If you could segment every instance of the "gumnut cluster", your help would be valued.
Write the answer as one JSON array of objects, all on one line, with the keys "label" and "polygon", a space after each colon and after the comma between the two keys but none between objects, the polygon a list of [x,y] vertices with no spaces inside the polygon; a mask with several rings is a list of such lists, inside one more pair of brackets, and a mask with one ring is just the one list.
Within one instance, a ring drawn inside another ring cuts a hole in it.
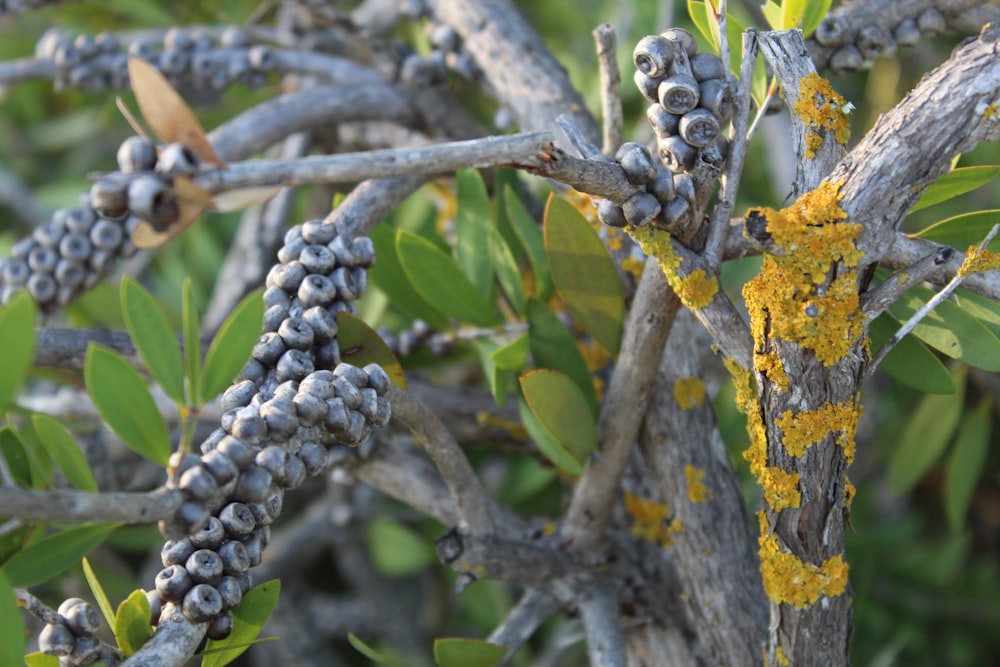
[{"label": "gumnut cluster", "polygon": [[395,356],[408,356],[416,354],[423,350],[427,350],[435,357],[447,357],[455,350],[455,337],[449,333],[437,333],[423,319],[415,319],[408,328],[397,332],[385,327],[379,328],[378,332],[383,341]]},{"label": "gumnut cluster", "polygon": [[429,54],[408,53],[403,59],[400,67],[399,78],[404,83],[414,88],[443,83],[451,71],[465,81],[475,81],[481,77],[482,72],[474,58],[463,49],[461,37],[453,27],[443,23],[431,21],[427,23],[426,34],[432,48]]},{"label": "gumnut cluster", "polygon": [[101,659],[106,648],[94,633],[100,628],[100,616],[90,603],[75,597],[64,600],[57,610],[58,622],[51,622],[45,625],[39,635],[39,648],[43,653],[60,658],[60,664],[75,665],[88,665]]},{"label": "gumnut cluster", "polygon": [[52,29],[43,34],[36,46],[35,57],[52,62],[56,90],[68,88],[96,91],[106,89],[125,90],[129,87],[128,56],[137,56],[149,61],[177,86],[198,90],[222,90],[237,82],[256,87],[266,83],[268,75],[278,65],[275,53],[268,46],[251,44],[248,34],[240,28],[232,27],[217,31],[175,27],[165,32],[161,38],[141,36],[124,45],[114,33],[104,32],[94,36],[84,34],[74,35],[59,29]]},{"label": "gumnut cluster", "polygon": [[624,144],[615,156],[632,184],[643,187],[620,206],[608,200],[598,202],[598,214],[603,223],[614,226],[654,224],[671,230],[688,222],[697,206],[699,190],[709,184],[698,183],[699,169],[709,176],[718,175],[727,150],[727,141],[722,135],[722,127],[731,120],[733,109],[733,92],[721,59],[712,54],[697,52],[695,40],[685,29],[673,28],[660,34],[644,37],[635,48],[633,58],[636,69],[634,80],[641,93],[652,103],[646,114],[656,136],[656,159],[643,144],[631,142]]},{"label": "gumnut cluster", "polygon": [[876,58],[894,56],[899,46],[914,46],[923,38],[934,36],[944,31],[947,26],[945,17],[939,9],[933,6],[923,9],[917,16],[905,18],[890,30],[873,22],[854,31],[844,12],[831,12],[819,25],[807,43],[818,67],[829,67],[832,73],[839,76],[870,68]]}]

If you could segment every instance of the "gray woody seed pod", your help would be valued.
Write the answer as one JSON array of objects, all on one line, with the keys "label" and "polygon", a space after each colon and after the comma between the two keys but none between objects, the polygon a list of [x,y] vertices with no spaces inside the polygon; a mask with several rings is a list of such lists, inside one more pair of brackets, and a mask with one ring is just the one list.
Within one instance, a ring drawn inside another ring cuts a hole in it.
[{"label": "gray woody seed pod", "polygon": [[714,54],[706,53],[698,53],[690,57],[690,65],[694,78],[700,82],[712,79],[722,79],[725,75],[725,68],[720,58]]},{"label": "gray woody seed pod", "polygon": [[671,63],[674,57],[674,45],[663,37],[650,35],[642,38],[635,47],[633,54],[633,61],[637,70],[649,78],[658,79],[667,75]]},{"label": "gray woody seed pod", "polygon": [[643,185],[653,180],[656,175],[656,167],[652,157],[646,147],[636,142],[627,142],[620,147],[616,154],[615,158],[622,166],[630,183],[637,185]]},{"label": "gray woody seed pod", "polygon": [[719,122],[715,115],[707,109],[698,108],[682,116],[679,125],[679,134],[690,145],[700,148],[713,143],[720,133]]},{"label": "gray woody seed pod", "polygon": [[659,102],[667,112],[682,115],[697,107],[700,97],[700,90],[697,81],[691,76],[684,74],[674,74],[662,81],[658,89]]},{"label": "gray woody seed pod", "polygon": [[919,43],[921,35],[919,27],[916,20],[912,18],[906,18],[893,29],[893,36],[897,44],[903,46],[913,46]]},{"label": "gray woody seed pod", "polygon": [[625,219],[628,223],[638,227],[644,226],[653,220],[659,215],[661,208],[660,202],[651,194],[647,192],[638,192],[627,199],[623,205],[623,211]]}]

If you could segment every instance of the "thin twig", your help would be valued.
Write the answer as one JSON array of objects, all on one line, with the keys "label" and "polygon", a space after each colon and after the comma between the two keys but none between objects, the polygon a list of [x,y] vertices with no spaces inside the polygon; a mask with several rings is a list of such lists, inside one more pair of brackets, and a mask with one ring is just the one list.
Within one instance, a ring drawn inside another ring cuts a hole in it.
[{"label": "thin twig", "polygon": [[19,518],[12,518],[3,523],[0,527],[0,539],[16,531],[25,525],[25,522]]},{"label": "thin twig", "polygon": [[596,47],[602,107],[602,151],[604,155],[611,157],[623,142],[623,116],[621,96],[621,79],[616,56],[616,34],[614,29],[609,23],[603,23],[593,30]]},{"label": "thin twig", "polygon": [[950,247],[942,248],[900,271],[864,295],[861,305],[862,310],[869,323],[882,313],[903,294],[911,288],[943,270],[951,258],[957,251]]},{"label": "thin twig", "polygon": [[625,667],[627,663],[625,643],[617,601],[614,591],[610,586],[599,586],[589,591],[578,604],[583,624],[586,632],[588,653],[591,665],[603,667]]},{"label": "thin twig", "polygon": [[185,618],[179,606],[168,603],[164,608],[154,634],[139,650],[123,663],[121,667],[174,667],[185,664],[193,656],[207,629],[207,623],[195,624]]},{"label": "thin twig", "polygon": [[152,524],[159,520],[172,518],[184,500],[179,490],[162,490],[145,493],[93,493],[59,490],[42,491],[17,487],[0,487],[0,505],[5,513],[27,522],[47,522],[60,521],[138,524]]},{"label": "thin twig", "polygon": [[531,588],[526,591],[501,624],[491,634],[488,638],[489,642],[503,646],[507,649],[507,660],[528,641],[542,623],[558,610],[559,604],[555,598],[540,589]]},{"label": "thin twig", "polygon": [[715,16],[717,23],[719,33],[720,55],[723,65],[726,79],[731,79],[730,72],[731,63],[730,52],[730,46],[728,42],[727,27],[727,22],[728,4],[727,0],[718,0],[718,11]]},{"label": "thin twig", "polygon": [[734,100],[731,140],[726,170],[723,176],[721,194],[713,210],[704,254],[706,262],[712,267],[720,267],[730,220],[733,210],[748,149],[747,125],[750,109],[752,81],[754,68],[757,58],[757,46],[756,31],[751,27],[743,34],[743,55],[740,74]]},{"label": "thin twig", "polygon": [[454,497],[462,524],[470,530],[479,533],[491,533],[494,529],[494,519],[490,500],[460,446],[438,417],[412,394],[392,385],[387,396],[393,408],[393,416],[407,425],[434,461]]},{"label": "thin twig", "polygon": [[[923,306],[885,343],[872,360],[868,367],[867,375],[870,376],[890,351],[908,334],[938,305],[945,300],[962,284],[966,277],[966,273],[959,271],[945,287],[937,293]],[[981,253],[1000,230],[1000,224],[995,224],[977,248]]]},{"label": "thin twig", "polygon": [[590,160],[598,156],[603,155],[601,149],[592,143],[589,139],[576,124],[570,116],[566,114],[562,114],[556,118],[556,122],[570,141],[571,145],[575,148],[582,159],[586,160]]}]

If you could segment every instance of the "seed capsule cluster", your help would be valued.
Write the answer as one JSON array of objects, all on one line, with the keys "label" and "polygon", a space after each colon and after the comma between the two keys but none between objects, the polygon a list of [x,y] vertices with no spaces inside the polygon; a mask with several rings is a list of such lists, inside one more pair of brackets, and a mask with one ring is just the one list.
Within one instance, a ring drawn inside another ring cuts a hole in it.
[{"label": "seed capsule cluster", "polygon": [[395,356],[408,356],[413,355],[425,349],[436,357],[446,357],[454,353],[456,340],[451,333],[436,333],[423,319],[415,319],[408,329],[397,332],[387,328],[381,328],[377,331],[382,339]]},{"label": "seed capsule cluster", "polygon": [[36,228],[30,237],[24,238],[12,247],[10,257],[0,260],[0,302],[6,303],[15,291],[26,288],[42,310],[50,311],[70,303],[84,291],[92,287],[111,271],[119,257],[128,258],[136,251],[129,239],[131,233],[139,223],[139,219],[129,215],[127,210],[115,220],[102,219],[89,205],[56,210],[48,222]]},{"label": "seed capsule cluster", "polygon": [[169,29],[161,39],[141,37],[124,46],[115,34],[106,32],[93,36],[84,34],[74,35],[58,29],[52,29],[43,34],[36,46],[35,57],[52,61],[55,68],[55,85],[58,90],[69,88],[97,91],[109,88],[117,90],[128,89],[128,56],[138,56],[150,61],[174,84],[199,90],[222,90],[237,82],[256,87],[265,84],[269,73],[277,66],[276,54],[264,45],[252,45],[246,32],[233,26],[218,33],[180,27]]},{"label": "seed capsule cluster", "polygon": [[427,26],[426,34],[433,48],[429,55],[410,53],[404,57],[400,66],[399,77],[402,82],[412,87],[420,87],[443,83],[449,71],[453,72],[465,81],[475,81],[481,77],[482,71],[472,56],[462,48],[461,38],[454,28],[444,23],[430,22]]},{"label": "seed capsule cluster", "polygon": [[721,135],[721,128],[730,121],[733,110],[733,92],[725,77],[725,68],[721,60],[713,54],[697,53],[695,40],[685,29],[673,28],[660,34],[644,37],[635,48],[633,58],[636,69],[634,80],[641,93],[653,104],[647,109],[647,117],[657,137],[657,160],[644,145],[632,142],[624,144],[615,156],[632,184],[645,187],[619,206],[608,200],[598,202],[598,216],[606,224],[619,227],[627,224],[640,226],[651,223],[670,229],[685,223],[691,216],[695,207],[696,189],[691,173],[701,162],[720,166],[727,150],[727,140]]},{"label": "seed capsule cluster", "polygon": [[98,661],[102,656],[102,646],[100,640],[94,634],[100,626],[100,616],[93,606],[81,599],[73,597],[66,600],[60,605],[57,612],[60,618],[59,623],[47,623],[39,634],[39,648],[42,652],[60,658],[60,664],[73,665],[87,665]]},{"label": "seed capsule cluster", "polygon": [[891,29],[874,24],[866,25],[854,32],[843,12],[831,12],[820,24],[807,42],[818,67],[828,66],[833,74],[842,76],[871,67],[875,58],[894,56],[899,46],[915,46],[922,38],[936,36],[947,28],[945,16],[936,7],[928,7],[915,17],[907,18]]}]

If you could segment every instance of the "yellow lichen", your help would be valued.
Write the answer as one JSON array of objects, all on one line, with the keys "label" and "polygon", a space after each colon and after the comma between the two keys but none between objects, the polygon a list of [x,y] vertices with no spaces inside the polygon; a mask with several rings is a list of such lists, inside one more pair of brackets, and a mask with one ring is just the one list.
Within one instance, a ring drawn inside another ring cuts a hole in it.
[{"label": "yellow lichen", "polygon": [[779,664],[783,665],[788,665],[790,664],[789,660],[784,652],[783,647],[777,646],[775,649],[775,657]]},{"label": "yellow lichen", "polygon": [[778,389],[785,392],[789,386],[789,379],[784,369],[782,362],[776,353],[771,352],[769,353],[759,353],[754,355],[754,364],[757,371],[767,376],[771,383]]},{"label": "yellow lichen", "polygon": [[543,525],[543,535],[548,536],[552,536],[555,532],[557,527],[555,522],[551,521],[546,521]]},{"label": "yellow lichen", "polygon": [[843,593],[848,582],[848,566],[840,554],[830,557],[818,566],[805,562],[793,554],[783,551],[779,545],[777,536],[770,531],[765,513],[761,510],[758,514],[761,526],[761,535],[759,539],[762,580],[767,595],[775,603],[787,603],[802,608],[815,603],[822,596],[835,597]]},{"label": "yellow lichen", "polygon": [[675,519],[671,520],[671,512],[665,504],[656,500],[642,498],[627,491],[623,493],[626,511],[633,519],[632,534],[651,543],[663,546],[669,546],[671,542],[671,535],[684,530],[681,522]]},{"label": "yellow lichen", "polygon": [[[815,190],[805,194],[782,212],[767,208],[749,213],[766,218],[766,231],[783,252],[766,255],[760,273],[744,286],[743,292],[751,318],[751,331],[758,349],[764,349],[767,337],[789,340],[811,350],[824,365],[832,365],[848,354],[864,334],[864,318],[861,312],[855,267],[864,254],[854,245],[861,228],[860,224],[841,222],[848,216],[839,206],[841,182],[826,181]],[[836,267],[835,278],[828,279]]]},{"label": "yellow lichen", "polygon": [[850,124],[847,114],[852,107],[844,98],[833,89],[829,82],[814,72],[802,78],[798,97],[792,110],[806,126],[806,158],[813,158],[822,146],[824,137],[830,133],[838,143],[845,145],[850,137]]},{"label": "yellow lichen", "polygon": [[800,475],[795,472],[789,473],[777,467],[767,467],[760,481],[762,486],[765,499],[773,510],[778,511],[789,508],[799,508],[801,503],[801,495],[798,489]]},{"label": "yellow lichen", "polygon": [[776,420],[776,424],[783,432],[782,442],[791,456],[802,457],[808,447],[821,441],[829,434],[839,432],[837,442],[843,449],[849,464],[853,461],[855,450],[854,434],[861,411],[861,407],[851,400],[840,404],[826,404],[814,410],[795,413],[791,410],[786,411]]},{"label": "yellow lichen", "polygon": [[675,289],[682,302],[690,309],[699,309],[708,305],[718,292],[718,280],[713,276],[708,276],[704,270],[699,269],[678,280],[678,285]]},{"label": "yellow lichen", "polygon": [[[621,266],[622,270],[631,275],[638,282],[641,277],[645,264],[641,259],[629,256],[622,261]],[[610,244],[610,236],[609,238],[609,246]]]},{"label": "yellow lichen", "polygon": [[673,393],[675,399],[682,410],[686,410],[702,406],[704,402],[706,389],[703,381],[697,378],[691,377],[678,377],[674,384]]},{"label": "yellow lichen", "polygon": [[850,507],[856,494],[856,487],[845,477],[844,493],[845,501],[845,506]]},{"label": "yellow lichen", "polygon": [[967,252],[966,257],[958,272],[958,275],[965,276],[973,273],[990,271],[1000,269],[1000,253],[995,253],[985,249],[981,250],[975,246],[970,246]]},{"label": "yellow lichen", "polygon": [[706,475],[705,471],[688,464],[684,470],[689,500],[693,503],[702,503],[713,498],[713,494],[708,488],[703,481]]}]

